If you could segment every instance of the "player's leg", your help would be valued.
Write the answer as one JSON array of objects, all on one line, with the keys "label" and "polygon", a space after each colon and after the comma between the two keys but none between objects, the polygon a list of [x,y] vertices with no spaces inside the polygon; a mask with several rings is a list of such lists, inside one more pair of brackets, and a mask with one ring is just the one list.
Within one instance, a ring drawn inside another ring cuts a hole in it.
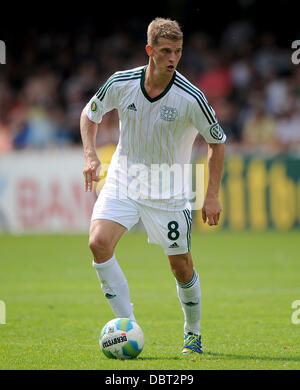
[{"label": "player's leg", "polygon": [[196,352],[202,352],[200,332],[201,302],[201,293],[199,277],[197,271],[194,269],[192,260],[191,251],[184,254],[172,255],[168,256],[171,269],[175,277],[178,297],[179,298],[184,315],[184,323],[185,343],[183,353],[187,353],[188,346],[192,346]]},{"label": "player's leg", "polygon": [[191,332],[200,335],[201,300],[201,294],[199,277],[197,272],[193,266],[192,257],[190,251],[185,254],[173,255],[168,256],[171,269],[175,277],[178,296],[181,304],[185,319],[184,328],[184,332],[187,333]]},{"label": "player's leg", "polygon": [[131,205],[122,200],[103,198],[98,199],[94,207],[90,231],[89,245],[94,257],[93,264],[97,274],[102,290],[116,317],[126,317],[135,320],[133,312],[133,306],[130,301],[129,287],[126,278],[117,261],[114,251],[115,247],[125,231],[130,229],[139,219],[137,212]]},{"label": "player's leg", "polygon": [[[148,242],[161,245],[169,259],[171,269],[175,277],[178,295],[184,315],[185,347],[188,341],[197,345],[197,352],[202,352],[200,330],[201,302],[201,295],[199,277],[193,265],[192,257],[190,251],[190,240],[192,219],[190,209],[170,212],[162,210],[144,207],[141,211],[141,217],[148,234]],[[182,352],[186,353],[185,348]]]},{"label": "player's leg", "polygon": [[193,263],[192,259],[191,252],[186,252],[188,253],[182,254],[168,255],[170,266],[171,269],[177,282],[182,283],[182,284],[190,282],[193,276],[194,271],[193,267]]},{"label": "player's leg", "polygon": [[100,264],[105,262],[109,260],[113,255],[115,247],[121,237],[126,230],[126,227],[114,221],[103,219],[98,219],[91,221],[90,227],[89,242],[89,246],[93,254],[94,258],[94,262]]}]

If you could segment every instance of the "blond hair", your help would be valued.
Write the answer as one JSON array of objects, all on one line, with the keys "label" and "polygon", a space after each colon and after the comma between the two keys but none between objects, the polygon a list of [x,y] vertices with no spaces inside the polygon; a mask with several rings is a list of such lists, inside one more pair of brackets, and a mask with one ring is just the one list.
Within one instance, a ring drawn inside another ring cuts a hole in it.
[{"label": "blond hair", "polygon": [[157,17],[148,25],[147,35],[148,45],[153,46],[158,44],[158,38],[163,38],[173,40],[175,41],[183,39],[183,34],[181,29],[177,21],[169,19],[161,18]]}]

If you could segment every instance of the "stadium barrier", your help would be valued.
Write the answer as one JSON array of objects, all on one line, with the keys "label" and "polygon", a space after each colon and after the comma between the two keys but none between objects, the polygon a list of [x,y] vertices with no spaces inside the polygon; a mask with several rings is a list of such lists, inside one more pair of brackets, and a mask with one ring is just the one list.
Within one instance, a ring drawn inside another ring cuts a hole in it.
[{"label": "stadium barrier", "polygon": [[[83,154],[81,149],[69,150],[19,151],[4,155],[0,155],[0,231],[15,233],[34,232],[49,233],[64,232],[87,233],[93,205],[96,198],[96,193],[85,193],[83,186]],[[220,198],[223,210],[218,228],[210,227],[202,222],[201,215],[201,210],[194,211],[194,226],[203,231],[216,231],[224,228],[238,231],[249,229],[260,232],[272,228],[284,231],[300,227],[300,158],[284,155],[273,158],[263,158],[255,156],[230,155],[225,162],[224,172],[220,194]],[[100,159],[107,163],[110,159],[115,147],[109,145],[99,150]],[[205,163],[205,178],[207,182],[207,165],[204,158],[200,158],[194,163]],[[105,176],[105,172],[100,175]]]},{"label": "stadium barrier", "polygon": [[89,227],[89,221],[93,204],[95,200],[95,195],[91,193],[85,193],[83,185],[83,153],[79,150],[55,150],[51,151],[20,151],[0,156],[0,231],[8,231],[13,233],[34,232],[87,232]]}]

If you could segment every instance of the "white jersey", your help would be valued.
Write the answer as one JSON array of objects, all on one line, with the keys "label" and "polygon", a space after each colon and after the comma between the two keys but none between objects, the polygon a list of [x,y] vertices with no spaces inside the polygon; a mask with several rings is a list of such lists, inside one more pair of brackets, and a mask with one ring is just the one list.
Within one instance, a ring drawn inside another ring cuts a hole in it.
[{"label": "white jersey", "polygon": [[187,206],[187,195],[188,191],[186,177],[170,184],[163,175],[170,166],[173,173],[181,168],[183,173],[185,167],[190,161],[193,143],[198,132],[203,136],[207,143],[225,143],[226,137],[216,118],[214,111],[207,101],[203,93],[178,72],[174,71],[172,79],[164,91],[154,99],[148,96],[144,86],[146,65],[126,71],[117,72],[110,77],[91,99],[86,107],[86,112],[89,119],[96,123],[100,123],[104,114],[113,109],[118,109],[120,124],[120,132],[119,141],[108,170],[105,184],[102,190],[113,196],[122,196],[131,198],[148,206],[168,210],[184,210]]}]

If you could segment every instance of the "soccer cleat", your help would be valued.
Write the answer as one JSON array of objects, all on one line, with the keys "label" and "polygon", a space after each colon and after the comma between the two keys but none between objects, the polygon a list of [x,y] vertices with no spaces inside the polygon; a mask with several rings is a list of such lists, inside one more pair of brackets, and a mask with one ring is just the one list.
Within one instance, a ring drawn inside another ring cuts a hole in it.
[{"label": "soccer cleat", "polygon": [[190,355],[199,353],[200,354],[204,352],[202,350],[201,335],[197,335],[191,332],[189,332],[184,334],[184,345],[182,350],[182,354],[186,355]]}]

